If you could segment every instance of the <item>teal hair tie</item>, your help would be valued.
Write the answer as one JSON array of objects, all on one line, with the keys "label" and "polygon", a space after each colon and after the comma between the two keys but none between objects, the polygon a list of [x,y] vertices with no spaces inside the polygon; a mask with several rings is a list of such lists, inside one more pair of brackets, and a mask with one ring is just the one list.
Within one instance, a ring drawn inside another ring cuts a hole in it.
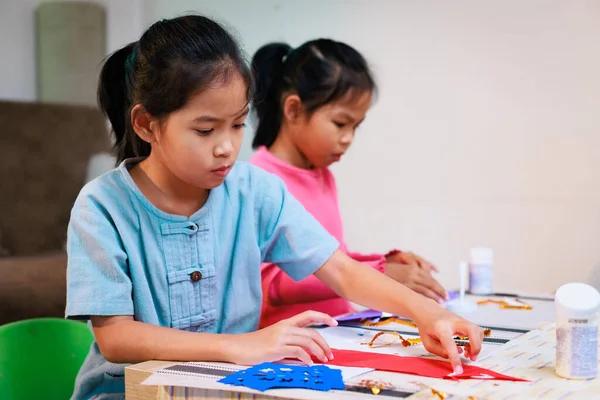
[{"label": "teal hair tie", "polygon": [[127,59],[125,65],[126,69],[130,71],[134,71],[135,61],[137,44],[133,46],[131,53]]}]

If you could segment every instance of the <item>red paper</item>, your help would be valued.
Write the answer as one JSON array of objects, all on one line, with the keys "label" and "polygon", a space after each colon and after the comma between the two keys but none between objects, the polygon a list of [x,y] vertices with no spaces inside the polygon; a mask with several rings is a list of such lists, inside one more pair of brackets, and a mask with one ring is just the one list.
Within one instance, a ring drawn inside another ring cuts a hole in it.
[{"label": "red paper", "polygon": [[526,380],[501,374],[487,369],[475,366],[463,364],[463,374],[457,375],[449,376],[453,371],[450,362],[425,358],[401,356],[357,351],[332,349],[334,357],[328,364],[341,366],[371,368],[378,370],[423,376],[428,377],[444,379],[466,379],[499,380],[527,382]]}]

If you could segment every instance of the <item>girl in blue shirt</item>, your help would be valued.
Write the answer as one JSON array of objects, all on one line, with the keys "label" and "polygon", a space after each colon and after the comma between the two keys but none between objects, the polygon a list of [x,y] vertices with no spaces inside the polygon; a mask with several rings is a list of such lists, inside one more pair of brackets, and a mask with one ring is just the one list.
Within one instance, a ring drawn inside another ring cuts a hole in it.
[{"label": "girl in blue shirt", "polygon": [[460,351],[453,339],[453,333],[471,337],[465,353],[474,360],[480,350],[483,334],[481,329],[373,269],[355,261],[337,249],[338,244],[288,192],[280,179],[246,163],[236,162],[253,87],[252,76],[235,41],[220,25],[202,16],[185,16],[153,24],[138,41],[122,48],[108,58],[101,71],[98,91],[99,105],[112,123],[120,167],[85,185],[74,204],[68,232],[68,283],[66,317],[91,321],[95,340],[78,376],[73,399],[111,399],[124,397],[124,365],[151,359],[231,362],[245,365],[294,357],[310,364],[311,355],[325,362],[332,357],[330,347],[316,331],[306,327],[312,324],[337,324],[330,316],[310,311],[257,331],[262,297],[260,267],[262,261],[276,264],[297,281],[313,274],[342,297],[372,308],[410,317],[417,323],[426,349],[450,360],[457,372],[461,372]]}]

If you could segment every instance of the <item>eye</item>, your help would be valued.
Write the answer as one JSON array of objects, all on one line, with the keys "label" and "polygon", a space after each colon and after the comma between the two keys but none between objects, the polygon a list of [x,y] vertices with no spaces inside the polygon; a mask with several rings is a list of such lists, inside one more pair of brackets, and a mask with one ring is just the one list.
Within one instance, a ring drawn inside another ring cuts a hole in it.
[{"label": "eye", "polygon": [[213,129],[205,129],[207,130],[196,129],[196,131],[199,135],[204,136],[206,136],[212,133],[213,131]]},{"label": "eye", "polygon": [[340,129],[345,127],[346,125],[345,123],[333,121],[334,124],[339,128],[340,128]]},{"label": "eye", "polygon": [[244,129],[246,127],[246,123],[244,122],[245,123],[236,124],[234,125],[234,129],[241,130],[239,129]]}]

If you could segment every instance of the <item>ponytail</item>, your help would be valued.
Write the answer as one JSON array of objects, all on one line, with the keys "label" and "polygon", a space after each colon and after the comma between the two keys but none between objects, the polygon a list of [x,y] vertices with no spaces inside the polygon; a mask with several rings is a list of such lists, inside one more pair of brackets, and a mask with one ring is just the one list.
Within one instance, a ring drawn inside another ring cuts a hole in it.
[{"label": "ponytail", "polygon": [[129,44],[110,55],[106,60],[101,70],[98,85],[97,94],[99,107],[110,122],[115,139],[114,147],[117,154],[117,164],[127,158],[136,157],[144,157],[150,155],[150,145],[137,136],[131,127],[130,116],[132,97],[133,78],[135,67],[135,50],[137,42]]},{"label": "ponytail", "polygon": [[256,89],[253,104],[259,122],[255,134],[252,145],[255,149],[261,146],[270,147],[274,142],[281,127],[282,119],[282,108],[280,104],[281,99],[283,74],[285,58],[293,50],[289,45],[282,43],[273,43],[264,46],[257,51],[252,60],[252,64],[256,85]]}]

